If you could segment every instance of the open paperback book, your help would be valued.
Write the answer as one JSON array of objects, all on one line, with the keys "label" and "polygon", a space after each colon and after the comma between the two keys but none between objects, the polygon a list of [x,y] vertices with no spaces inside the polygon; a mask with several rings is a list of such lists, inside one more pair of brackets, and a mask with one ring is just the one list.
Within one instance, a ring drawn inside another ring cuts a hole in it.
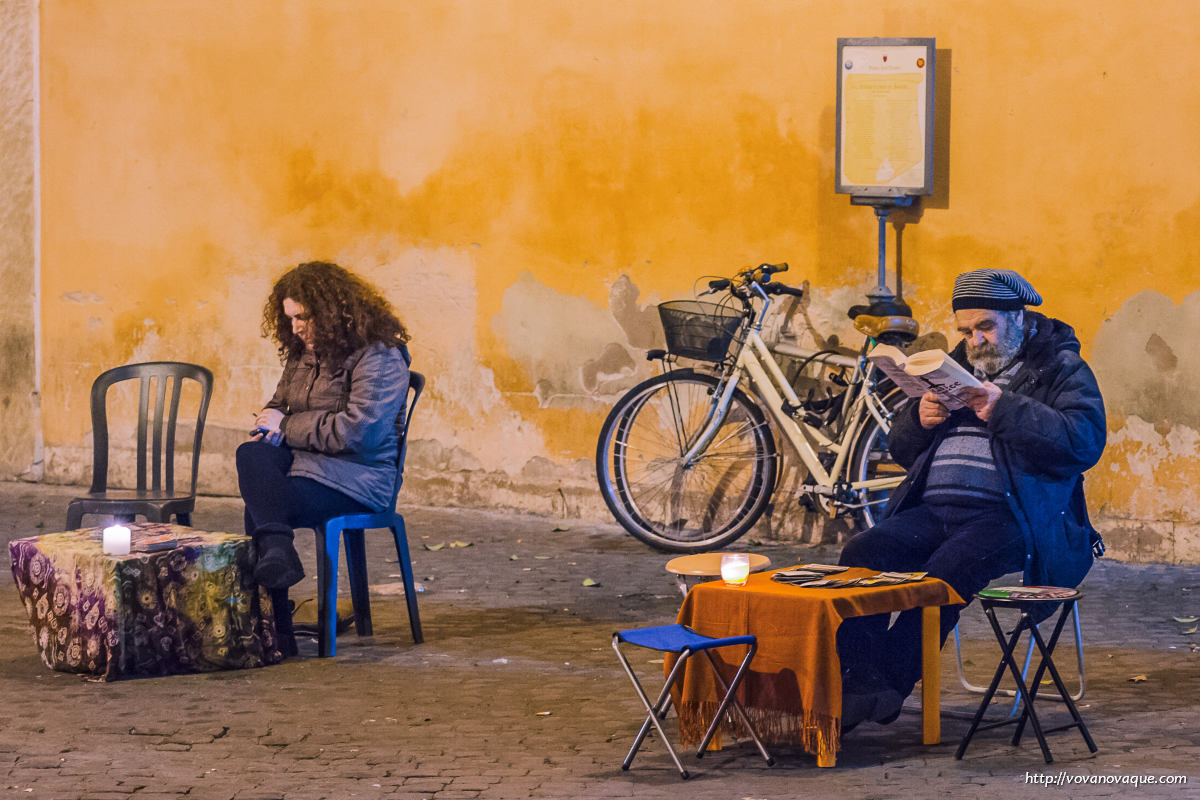
[{"label": "open paperback book", "polygon": [[929,390],[936,392],[946,407],[952,411],[964,407],[961,395],[964,388],[982,386],[976,377],[941,350],[928,350],[906,356],[899,348],[885,344],[879,344],[867,355],[868,359],[910,397],[919,397]]}]

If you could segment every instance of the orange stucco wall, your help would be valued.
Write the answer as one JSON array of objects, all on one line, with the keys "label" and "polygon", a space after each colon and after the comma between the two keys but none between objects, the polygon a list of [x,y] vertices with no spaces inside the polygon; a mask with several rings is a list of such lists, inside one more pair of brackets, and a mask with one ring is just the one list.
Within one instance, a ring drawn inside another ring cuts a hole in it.
[{"label": "orange stucco wall", "polygon": [[1021,270],[1048,299],[1044,310],[1075,325],[1109,399],[1111,447],[1088,481],[1091,502],[1120,555],[1181,560],[1200,558],[1197,269],[1200,235],[1200,92],[1193,83],[1200,14],[1193,2],[900,0],[851,2],[666,0],[610,3],[278,0],[162,3],[42,0],[40,23],[42,425],[50,479],[81,480],[89,463],[87,385],[102,368],[132,360],[174,358],[208,364],[218,376],[203,478],[212,490],[232,490],[228,458],[250,415],[272,389],[279,363],[258,333],[260,302],[275,275],[302,259],[336,259],[384,288],[412,330],[417,367],[431,376],[412,466],[432,500],[589,514],[596,510],[588,463],[606,404],[647,369],[638,352],[654,339],[652,302],[689,294],[695,278],[760,261],[786,261],[815,288],[812,314],[825,332],[855,339],[839,314],[875,282],[875,218],[833,192],[835,51],[838,36],[934,36],[939,50],[940,191],[902,227],[904,293],[926,328],[948,330],[948,292],[958,270],[991,264]]}]

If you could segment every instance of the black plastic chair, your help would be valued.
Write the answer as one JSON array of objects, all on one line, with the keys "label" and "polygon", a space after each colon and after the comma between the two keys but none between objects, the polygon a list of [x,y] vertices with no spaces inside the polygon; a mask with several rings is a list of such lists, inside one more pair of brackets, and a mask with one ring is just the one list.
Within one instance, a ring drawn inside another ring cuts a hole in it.
[{"label": "black plastic chair", "polygon": [[[151,522],[169,522],[173,515],[181,525],[190,525],[195,502],[202,436],[213,385],[213,374],[206,367],[180,362],[149,362],[118,367],[105,371],[94,381],[91,392],[91,409],[93,432],[93,477],[89,494],[69,501],[66,528],[71,531],[80,527],[85,514],[103,514],[122,521],[133,521],[139,514]],[[109,444],[107,394],[113,385],[133,378],[140,381],[137,434],[136,489],[109,489],[108,484]],[[192,445],[190,485],[186,493],[176,492],[174,462],[177,425],[181,391],[185,380],[197,381],[201,392]]]},{"label": "black plastic chair", "polygon": [[404,584],[407,609],[414,643],[423,643],[413,572],[403,516],[394,510],[396,498],[402,484],[408,437],[415,406],[425,386],[425,378],[421,373],[409,371],[409,395],[400,435],[396,477],[391,510],[372,514],[355,514],[339,516],[326,521],[323,526],[315,530],[318,565],[318,657],[328,657],[336,654],[339,538],[345,543],[348,576],[350,583],[356,632],[360,637],[373,635],[370,609],[364,531],[370,529],[388,529],[392,532]]}]

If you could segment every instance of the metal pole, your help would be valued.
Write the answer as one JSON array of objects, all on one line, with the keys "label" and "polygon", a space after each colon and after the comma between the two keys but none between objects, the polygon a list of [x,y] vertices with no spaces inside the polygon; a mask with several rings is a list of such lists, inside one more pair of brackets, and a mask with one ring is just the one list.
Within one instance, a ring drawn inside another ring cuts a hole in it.
[{"label": "metal pole", "polygon": [[878,261],[877,284],[866,296],[873,301],[890,300],[896,296],[886,284],[886,247],[887,223],[891,208],[888,204],[876,204],[874,208],[878,221]]}]

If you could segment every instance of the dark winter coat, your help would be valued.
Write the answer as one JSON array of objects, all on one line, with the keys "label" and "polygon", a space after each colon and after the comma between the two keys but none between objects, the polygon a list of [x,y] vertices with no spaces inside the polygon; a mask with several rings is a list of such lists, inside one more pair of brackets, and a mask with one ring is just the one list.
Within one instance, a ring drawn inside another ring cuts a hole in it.
[{"label": "dark winter coat", "polygon": [[[1024,533],[1026,545],[1025,584],[1076,587],[1090,568],[1094,545],[1102,552],[1101,538],[1090,523],[1084,498],[1082,473],[1097,463],[1106,443],[1106,418],[1102,399],[1093,373],[1080,355],[1080,344],[1069,324],[1026,310],[1026,319],[1037,327],[1023,351],[1023,364],[1006,390],[998,398],[986,427],[997,467],[1003,479],[1009,504]],[[955,417],[928,431],[918,420],[918,399],[912,399],[898,412],[889,437],[889,448],[896,461],[908,469],[908,477],[891,495],[884,517],[919,503],[931,458]],[[964,341],[950,355],[969,369]],[[969,409],[960,409],[952,414],[973,414]]]},{"label": "dark winter coat", "polygon": [[409,380],[406,351],[376,343],[357,350],[339,364],[318,361],[309,350],[287,362],[274,395],[265,407],[281,409],[285,415],[281,425],[285,443],[294,451],[289,476],[309,478],[344,493],[375,511],[385,511],[395,500],[398,443]]}]

